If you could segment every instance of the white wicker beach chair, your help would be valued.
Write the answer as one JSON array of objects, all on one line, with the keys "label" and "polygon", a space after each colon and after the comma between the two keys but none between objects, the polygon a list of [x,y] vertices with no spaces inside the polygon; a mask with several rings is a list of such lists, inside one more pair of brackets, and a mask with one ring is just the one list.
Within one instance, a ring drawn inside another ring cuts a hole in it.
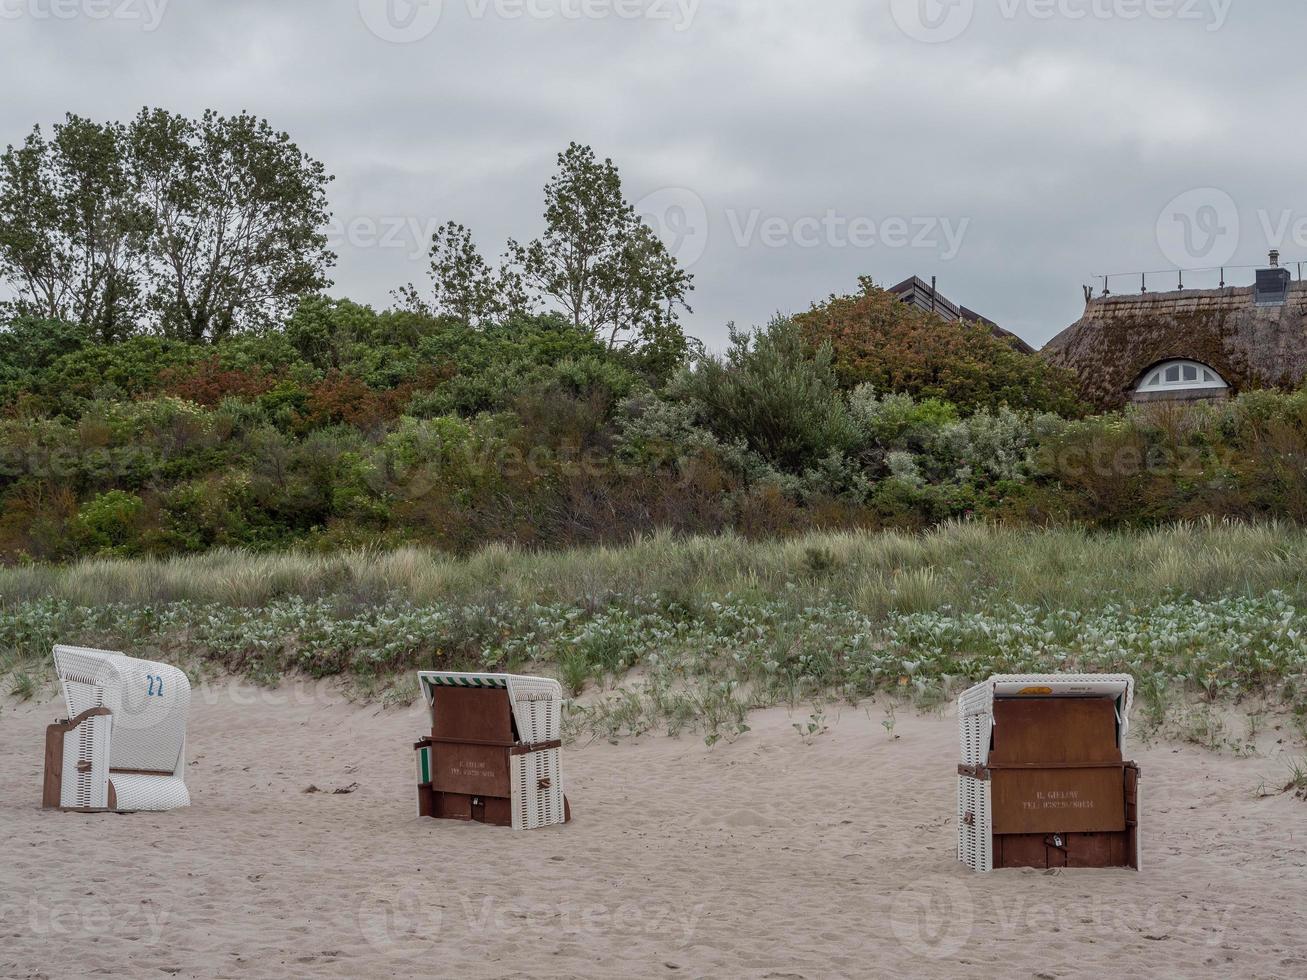
[{"label": "white wicker beach chair", "polygon": [[[552,679],[504,674],[440,672],[420,672],[419,677],[420,689],[437,725],[437,691],[443,688],[505,690],[511,706],[513,740],[502,743],[481,743],[487,747],[507,750],[512,829],[527,830],[566,823],[567,815],[561,765],[562,690],[560,684]],[[430,785],[437,768],[434,762],[432,739],[425,739],[417,745],[419,786]],[[422,814],[422,795],[420,791],[418,812]],[[492,787],[485,795],[499,795]],[[450,744],[461,744],[456,737]]]},{"label": "white wicker beach chair", "polygon": [[121,653],[57,645],[54,649],[56,669],[62,685],[68,717],[47,729],[44,806],[69,810],[130,812],[171,810],[191,804],[184,780],[186,722],[191,700],[190,682],[181,670],[168,665],[131,658]]},{"label": "white wicker beach chair", "polygon": [[[1134,679],[1127,675],[998,675],[965,691],[958,700],[960,755],[957,798],[958,859],[976,872],[989,873],[995,869],[992,783],[988,769],[995,728],[995,700],[1009,698],[1114,698],[1116,707],[1116,740],[1118,748],[1123,748],[1129,729],[1129,716],[1134,697]],[[1138,862],[1137,824],[1133,829],[1135,867]],[[1137,778],[1134,787],[1137,813]]]}]

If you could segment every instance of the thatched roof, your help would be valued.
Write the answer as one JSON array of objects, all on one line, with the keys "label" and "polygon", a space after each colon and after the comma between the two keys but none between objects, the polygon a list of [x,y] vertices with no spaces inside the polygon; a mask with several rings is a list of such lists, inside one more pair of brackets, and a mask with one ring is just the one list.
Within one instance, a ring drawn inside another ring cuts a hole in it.
[{"label": "thatched roof", "polygon": [[1236,393],[1253,388],[1301,386],[1307,374],[1307,282],[1292,282],[1287,302],[1278,306],[1256,306],[1253,286],[1116,296],[1090,300],[1081,319],[1047,344],[1043,355],[1078,374],[1086,401],[1106,410],[1125,405],[1146,369],[1170,359],[1191,359],[1215,368]]}]

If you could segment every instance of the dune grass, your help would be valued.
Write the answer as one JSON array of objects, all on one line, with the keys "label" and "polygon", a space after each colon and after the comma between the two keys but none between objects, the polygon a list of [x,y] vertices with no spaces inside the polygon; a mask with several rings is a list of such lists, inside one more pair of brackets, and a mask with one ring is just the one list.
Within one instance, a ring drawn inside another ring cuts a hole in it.
[{"label": "dune grass", "polygon": [[48,648],[55,641],[124,647],[274,681],[288,673],[378,679],[424,666],[539,670],[560,677],[571,694],[590,691],[573,716],[600,734],[626,734],[658,727],[702,729],[711,737],[743,731],[748,708],[837,697],[858,699],[888,691],[923,704],[941,703],[957,686],[996,670],[1125,669],[1139,676],[1142,699],[1165,719],[1167,703],[1183,690],[1210,700],[1264,695],[1307,712],[1307,535],[1293,526],[1204,523],[1131,533],[1003,529],[981,524],[952,524],[927,533],[837,533],[753,543],[735,536],[687,539],[654,534],[620,548],[535,553],[496,546],[464,559],[416,548],[331,554],[222,552],[156,561],[98,560],[0,570],[0,673],[20,692],[48,677]]},{"label": "dune grass", "polygon": [[466,601],[491,596],[517,601],[564,602],[595,609],[624,594],[659,594],[694,603],[728,594],[776,595],[792,584],[814,589],[868,613],[926,610],[948,605],[961,609],[1002,600],[1046,608],[1093,609],[1108,592],[1127,602],[1146,602],[1180,593],[1199,598],[1280,590],[1298,596],[1307,586],[1307,532],[1285,524],[1251,525],[1209,522],[1138,532],[1091,533],[1074,529],[1002,529],[983,524],[951,524],[923,534],[841,532],[754,543],[736,536],[685,539],[657,533],[624,546],[553,552],[526,552],[495,544],[464,560],[420,548],[328,554],[293,552],[262,554],[220,549],[199,556],[152,560],[94,559],[66,566],[35,566],[0,569],[0,603],[54,596],[77,604],[203,602],[252,607],[290,596],[365,605],[399,595],[413,603]]}]

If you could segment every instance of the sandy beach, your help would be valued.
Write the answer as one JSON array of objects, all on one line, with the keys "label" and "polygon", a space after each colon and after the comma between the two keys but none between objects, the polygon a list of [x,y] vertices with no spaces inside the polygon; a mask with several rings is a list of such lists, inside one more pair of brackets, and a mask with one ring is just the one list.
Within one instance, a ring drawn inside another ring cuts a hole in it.
[{"label": "sandy beach", "polygon": [[1258,796],[1259,785],[1283,783],[1283,765],[1273,758],[1236,759],[1177,744],[1131,745],[1144,773],[1143,872],[1004,872],[978,879],[956,863],[954,849],[955,719],[900,710],[893,740],[876,708],[829,710],[830,732],[805,741],[792,727],[809,713],[772,710],[751,717],[752,733],[710,749],[694,736],[572,746],[563,757],[575,821],[565,828],[525,833],[415,818],[411,743],[425,726],[424,709],[354,705],[324,686],[262,691],[232,681],[198,690],[189,728],[191,809],[158,815],[75,815],[39,809],[42,730],[61,711],[57,701],[0,707],[0,975],[5,977],[142,976],[219,977],[381,976],[791,977],[992,975],[1043,978],[1164,970],[1173,976],[1307,976],[1307,804],[1288,795]]}]

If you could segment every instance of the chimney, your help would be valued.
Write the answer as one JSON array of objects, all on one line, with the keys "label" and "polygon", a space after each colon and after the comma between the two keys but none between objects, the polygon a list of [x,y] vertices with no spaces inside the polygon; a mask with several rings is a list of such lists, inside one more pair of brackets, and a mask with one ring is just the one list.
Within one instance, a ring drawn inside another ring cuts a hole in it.
[{"label": "chimney", "polygon": [[1270,268],[1278,268],[1280,259],[1280,251],[1277,249],[1272,249],[1269,256]]}]

